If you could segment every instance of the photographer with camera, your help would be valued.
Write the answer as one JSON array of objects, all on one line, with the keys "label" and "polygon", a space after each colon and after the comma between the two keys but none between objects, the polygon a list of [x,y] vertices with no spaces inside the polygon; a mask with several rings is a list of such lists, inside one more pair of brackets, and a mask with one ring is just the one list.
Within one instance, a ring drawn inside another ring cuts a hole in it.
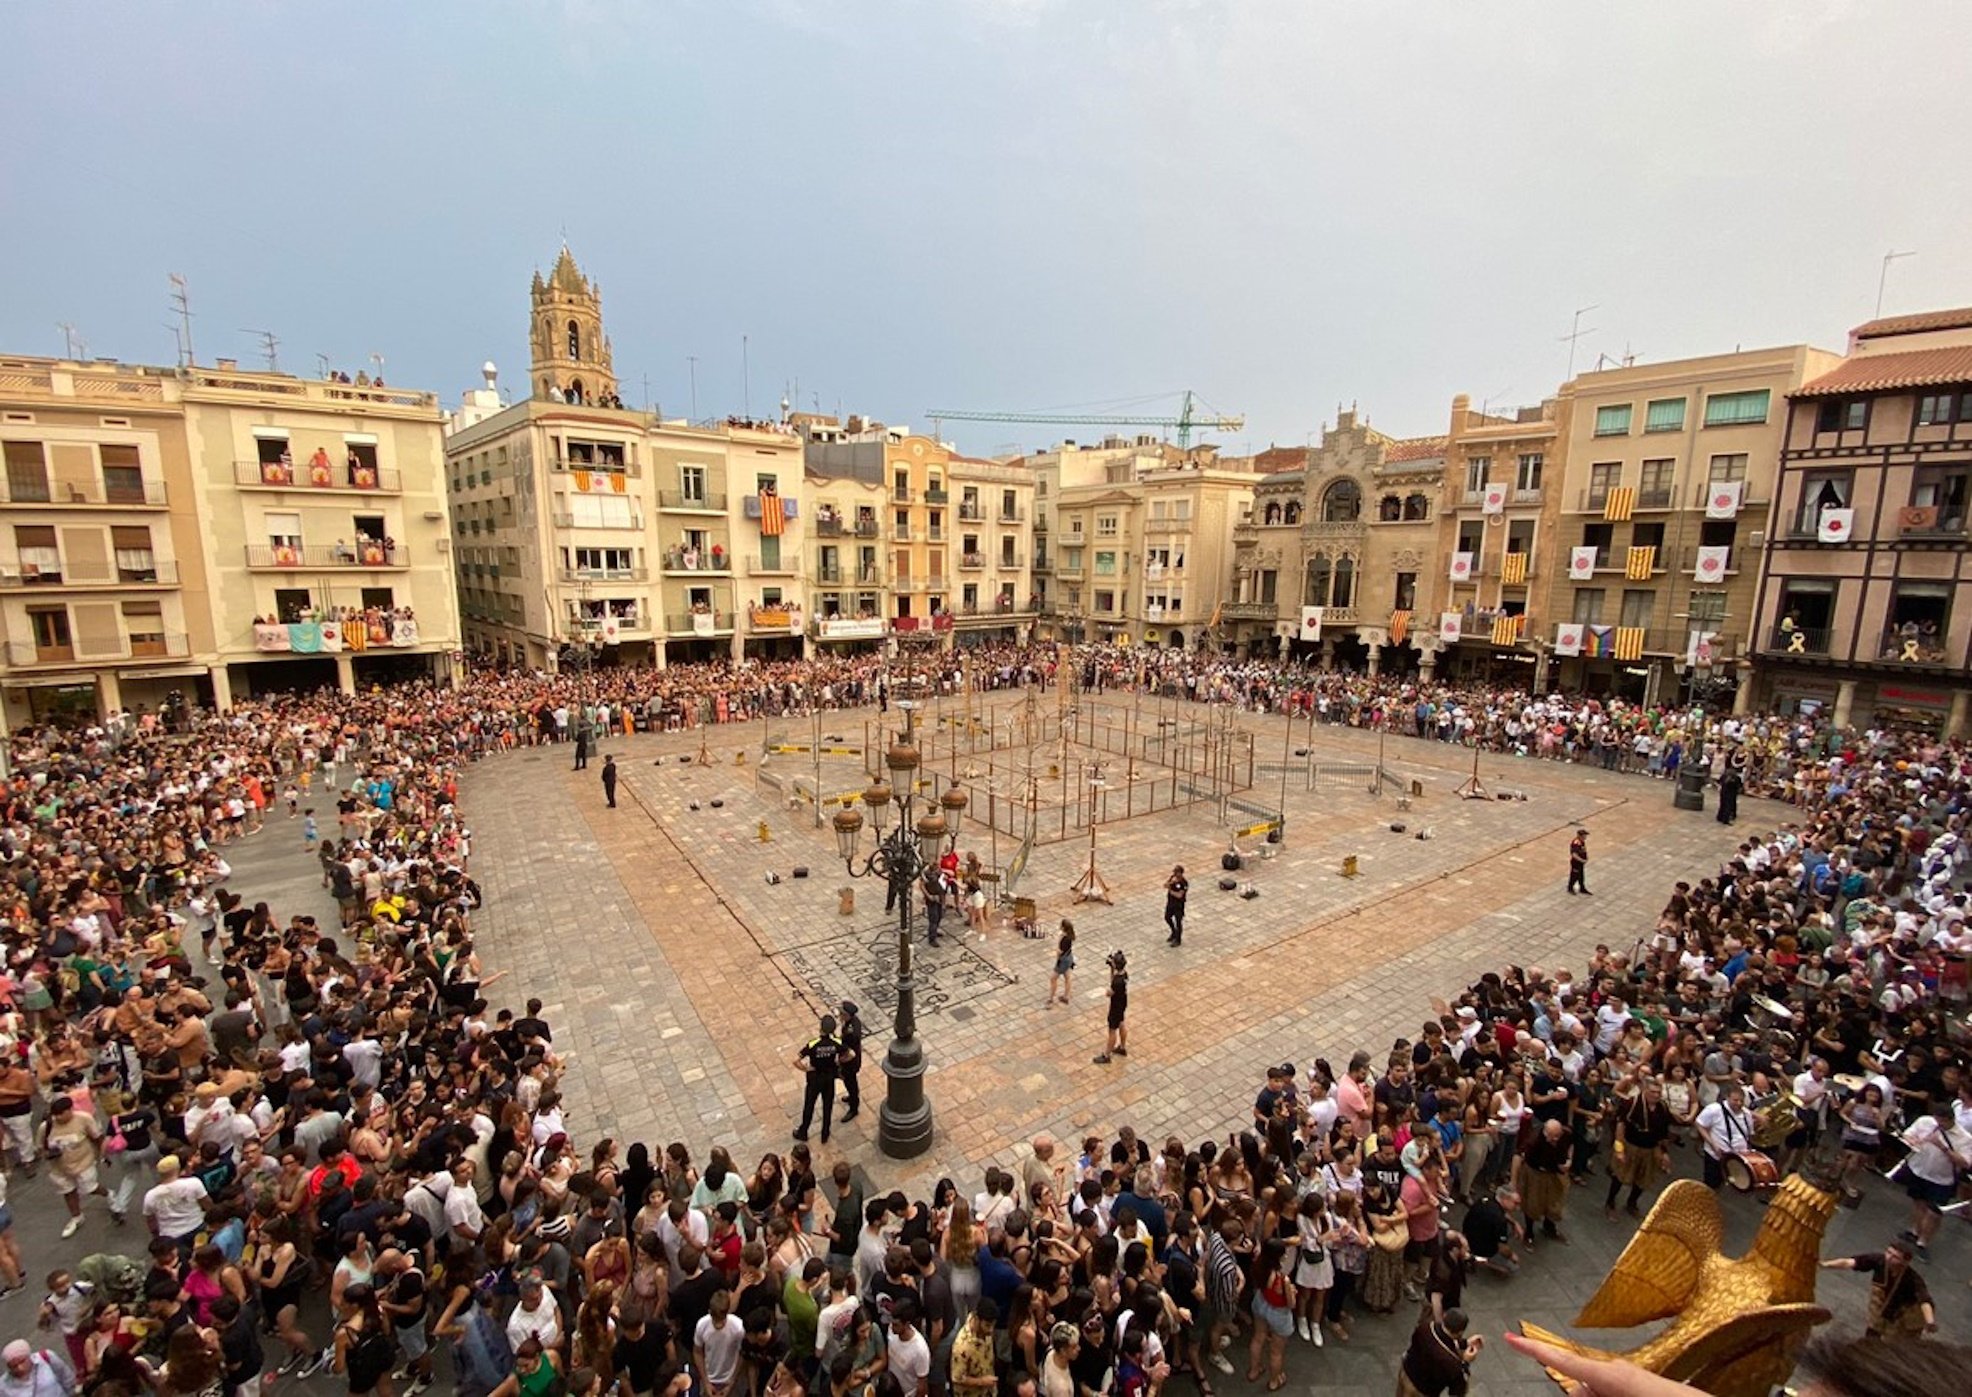
[{"label": "photographer with camera", "polygon": [[1092,1060],[1097,1064],[1109,1064],[1113,1056],[1127,1056],[1127,1031],[1125,1023],[1128,1000],[1128,976],[1126,955],[1119,949],[1112,951],[1106,962],[1110,971],[1110,982],[1106,1042],[1104,1051]]}]

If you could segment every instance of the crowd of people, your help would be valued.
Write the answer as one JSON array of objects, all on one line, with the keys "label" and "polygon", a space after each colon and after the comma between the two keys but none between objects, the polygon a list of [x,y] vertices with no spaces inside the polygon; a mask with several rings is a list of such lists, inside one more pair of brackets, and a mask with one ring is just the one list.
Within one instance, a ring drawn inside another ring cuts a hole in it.
[{"label": "crowd of people", "polygon": [[[264,1374],[329,1374],[349,1394],[416,1395],[443,1378],[468,1397],[585,1393],[864,1397],[1135,1397],[1237,1371],[1279,1390],[1294,1344],[1401,1343],[1404,1393],[1463,1393],[1478,1351],[1461,1303],[1477,1267],[1508,1274],[1563,1240],[1577,1189],[1604,1175],[1606,1208],[1641,1210],[1684,1149],[1717,1187],[1771,1137],[1781,1165],[1837,1160],[1858,1189],[1895,1153],[1910,1209],[1908,1236],[1846,1262],[1872,1279],[1871,1333],[1913,1336],[1936,1324],[1920,1268],[1972,1161],[1964,1012],[1972,764],[1958,743],[1789,721],[1713,717],[1171,657],[1136,669],[1106,653],[1007,648],[928,675],[932,685],[1153,684],[1202,700],[1433,731],[1448,708],[1471,740],[1551,730],[1659,735],[1693,761],[1746,756],[1748,784],[1791,797],[1793,819],[1671,890],[1655,927],[1626,928],[1581,969],[1501,966],[1385,1049],[1266,1071],[1246,1128],[1228,1138],[1141,1140],[1122,1119],[909,1197],[807,1146],[736,1161],[722,1143],[574,1138],[553,1027],[522,986],[501,998],[473,946],[477,885],[459,785],[472,759],[517,744],[886,702],[898,677],[873,658],[579,674],[476,673],[468,686],[289,697],[17,734],[0,816],[0,1148],[0,1288],[44,1287],[37,1328],[16,1311],[0,1397],[258,1394]],[[332,926],[237,888],[227,852],[266,824],[315,830],[324,880],[339,910]],[[29,1189],[59,1194],[72,1240],[97,1210],[134,1240],[85,1255],[21,1256],[7,1206],[46,1206]],[[1401,1336],[1364,1318],[1404,1310]]]}]

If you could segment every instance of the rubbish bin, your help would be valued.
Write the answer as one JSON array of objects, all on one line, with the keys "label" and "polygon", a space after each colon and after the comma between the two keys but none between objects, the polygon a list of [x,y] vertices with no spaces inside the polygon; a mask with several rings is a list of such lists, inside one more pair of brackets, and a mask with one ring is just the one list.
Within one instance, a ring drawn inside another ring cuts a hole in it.
[{"label": "rubbish bin", "polygon": [[844,887],[839,889],[839,916],[853,916],[855,911],[855,893],[853,887]]}]

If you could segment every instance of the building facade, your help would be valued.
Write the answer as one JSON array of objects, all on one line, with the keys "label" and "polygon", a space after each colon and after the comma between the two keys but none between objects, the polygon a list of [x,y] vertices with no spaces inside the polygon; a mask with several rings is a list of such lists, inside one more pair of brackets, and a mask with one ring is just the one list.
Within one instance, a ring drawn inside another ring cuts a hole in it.
[{"label": "building facade", "polygon": [[1761,702],[1784,711],[1826,710],[1837,724],[1892,724],[1965,735],[1972,692],[1972,545],[1968,545],[1968,518],[1972,516],[1972,308],[1872,320],[1852,332],[1846,358],[1826,366],[1775,407],[1779,474],[1763,516],[1769,550],[1752,617]]},{"label": "building facade", "polygon": [[1274,471],[1255,479],[1251,512],[1234,527],[1231,584],[1222,611],[1221,635],[1228,644],[1249,655],[1281,654],[1374,673],[1428,671],[1436,662],[1436,607],[1444,589],[1433,581],[1446,442],[1441,436],[1396,439],[1376,430],[1352,410],[1340,412],[1299,470]]},{"label": "building facade", "polygon": [[950,458],[948,484],[953,514],[947,540],[950,575],[955,578],[953,633],[957,645],[1026,641],[1032,633],[1039,605],[1033,582],[1034,530],[1034,478],[1023,466],[955,455]]},{"label": "building facade", "polygon": [[1543,489],[1560,488],[1558,536],[1546,569],[1548,605],[1537,642],[1550,651],[1555,682],[1564,688],[1654,701],[1694,697],[1718,703],[1750,700],[1749,642],[1761,559],[1768,542],[1767,518],[1787,417],[1787,395],[1837,360],[1804,344],[1582,373],[1560,391],[1564,469],[1545,473]]},{"label": "building facade", "polygon": [[174,693],[224,707],[238,694],[421,678],[451,680],[459,635],[440,460],[443,420],[431,393],[243,370],[229,361],[177,370],[15,357],[0,362],[0,446],[6,461],[5,538],[0,540],[0,612],[8,646],[0,683],[8,721],[159,705]]}]

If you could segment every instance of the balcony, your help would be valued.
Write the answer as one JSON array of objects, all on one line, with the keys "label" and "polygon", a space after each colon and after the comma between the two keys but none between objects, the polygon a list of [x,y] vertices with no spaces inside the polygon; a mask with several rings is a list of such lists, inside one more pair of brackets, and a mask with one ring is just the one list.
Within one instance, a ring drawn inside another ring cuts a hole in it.
[{"label": "balcony", "polygon": [[[758,493],[742,496],[743,517],[749,520],[759,521],[762,516],[762,496]],[[793,521],[799,517],[797,497],[782,495],[780,498],[784,520]]]},{"label": "balcony", "polygon": [[1832,630],[1794,627],[1790,628],[1777,625],[1772,632],[1767,649],[1771,653],[1782,655],[1803,655],[1825,657],[1830,653]]},{"label": "balcony", "polygon": [[934,487],[927,489],[924,493],[924,502],[928,505],[943,506],[949,502],[949,491],[943,488]]},{"label": "balcony", "polygon": [[1539,485],[1529,488],[1516,488],[1511,495],[1512,502],[1516,504],[1537,504],[1541,502],[1542,496],[1542,489]]},{"label": "balcony", "polygon": [[1237,522],[1234,526],[1232,532],[1235,543],[1250,543],[1257,542],[1260,524],[1250,518]]},{"label": "balcony", "polygon": [[979,502],[974,500],[960,502],[957,511],[958,516],[962,521],[973,522],[983,522],[984,518],[983,508]]},{"label": "balcony", "polygon": [[872,518],[868,519],[859,518],[856,522],[854,528],[855,536],[859,538],[879,538],[880,528],[878,521]]},{"label": "balcony", "polygon": [[770,563],[766,563],[757,555],[749,555],[746,560],[746,569],[749,574],[775,576],[791,576],[796,574],[795,560],[791,551]]},{"label": "balcony", "polygon": [[[402,491],[401,476],[396,469],[324,461],[299,463],[285,462],[234,461],[234,479],[236,486],[252,489],[343,491],[360,494],[396,494]],[[163,503],[161,487],[157,503]]]},{"label": "balcony", "polygon": [[1002,571],[1017,571],[1024,565],[1022,555],[1017,552],[1003,553],[996,559],[995,566]]},{"label": "balcony", "polygon": [[976,552],[969,552],[961,555],[959,566],[962,571],[978,571],[984,569],[986,562],[986,558],[984,554]]},{"label": "balcony", "polygon": [[1054,571],[1057,578],[1069,581],[1079,581],[1084,578],[1086,570],[1085,564],[1081,562],[1073,562],[1063,561],[1056,564]]},{"label": "balcony", "polygon": [[1034,523],[1034,532],[1042,534],[1048,533],[1052,527],[1047,514],[1037,514]]},{"label": "balcony", "polygon": [[698,550],[680,545],[671,546],[664,551],[661,565],[664,572],[672,574],[704,574],[729,575],[732,569],[732,555],[719,543],[706,550]]},{"label": "balcony", "polygon": [[722,514],[726,513],[726,497],[722,494],[707,492],[688,492],[672,489],[660,489],[658,493],[660,508],[667,511],[691,513]]},{"label": "balcony", "polygon": [[908,524],[898,524],[893,526],[892,537],[896,542],[910,542],[913,536],[911,528]]},{"label": "balcony", "polygon": [[1050,573],[1053,568],[1052,558],[1045,553],[1037,553],[1032,564],[1032,571],[1036,573]]},{"label": "balcony", "polygon": [[1602,513],[1606,507],[1611,487],[1587,487],[1578,497],[1577,512]]},{"label": "balcony", "polygon": [[699,635],[730,635],[733,628],[733,618],[730,611],[707,611],[665,615],[667,634],[682,636]]},{"label": "balcony", "polygon": [[801,613],[797,606],[784,605],[756,604],[749,602],[746,611],[746,629],[752,634],[801,634]]},{"label": "balcony", "polygon": [[331,545],[251,544],[246,546],[246,566],[255,569],[295,570],[317,568],[378,569],[410,567],[409,551],[404,544],[387,544],[374,540],[362,539],[354,544],[339,543]]},{"label": "balcony", "polygon": [[917,501],[916,491],[903,487],[893,487],[890,492],[890,500],[892,504],[903,505],[908,505]]},{"label": "balcony", "polygon": [[17,567],[0,565],[0,589],[117,588],[178,585],[179,573],[176,561],[153,561],[146,567],[118,566],[114,577],[80,578],[32,564],[22,564]]},{"label": "balcony", "polygon": [[999,510],[996,517],[998,522],[1004,524],[1017,524],[1025,522],[1025,511],[1018,506],[1010,507],[1002,506]]},{"label": "balcony", "polygon": [[1938,632],[1935,627],[1926,632],[1914,626],[1902,628],[1892,625],[1885,628],[1877,656],[1882,663],[1904,668],[1952,668],[1946,636]]},{"label": "balcony", "polygon": [[1246,602],[1228,602],[1223,605],[1221,613],[1223,619],[1232,620],[1253,620],[1272,621],[1279,615],[1277,603],[1272,601],[1260,602],[1248,601]]},{"label": "balcony", "polygon": [[577,523],[572,513],[558,512],[551,514],[551,524],[558,529],[567,529],[578,528],[592,530],[598,530],[632,532],[641,532],[645,526],[642,514],[633,513],[629,522],[625,524],[601,524]]},{"label": "balcony", "polygon": [[61,646],[43,646],[31,641],[12,641],[7,644],[7,663],[14,669],[30,669],[75,666],[98,668],[109,663],[186,658],[191,653],[187,636],[180,633],[156,633],[146,636],[131,636],[120,640],[118,650],[78,657],[73,643]]},{"label": "balcony", "polygon": [[0,504],[20,506],[47,506],[64,508],[90,505],[128,508],[165,506],[167,502],[163,482],[147,479],[140,482],[107,484],[94,481],[27,482],[10,480],[0,472]]},{"label": "balcony", "polygon": [[926,537],[928,542],[936,544],[945,542],[948,536],[945,530],[933,524],[927,531]]},{"label": "balcony", "polygon": [[813,524],[814,533],[822,537],[842,537],[847,527],[844,521],[838,516],[818,517]]},{"label": "balcony", "polygon": [[557,569],[557,576],[562,583],[577,584],[588,582],[646,582],[649,575],[647,567],[631,567],[578,567]]},{"label": "balcony", "polygon": [[1670,486],[1638,488],[1635,508],[1642,510],[1665,510],[1673,508],[1674,492]]},{"label": "balcony", "polygon": [[595,475],[619,474],[631,478],[640,478],[643,473],[639,462],[606,459],[602,460],[588,460],[577,458],[552,458],[549,462],[549,470],[556,473],[572,473],[577,472]]}]

